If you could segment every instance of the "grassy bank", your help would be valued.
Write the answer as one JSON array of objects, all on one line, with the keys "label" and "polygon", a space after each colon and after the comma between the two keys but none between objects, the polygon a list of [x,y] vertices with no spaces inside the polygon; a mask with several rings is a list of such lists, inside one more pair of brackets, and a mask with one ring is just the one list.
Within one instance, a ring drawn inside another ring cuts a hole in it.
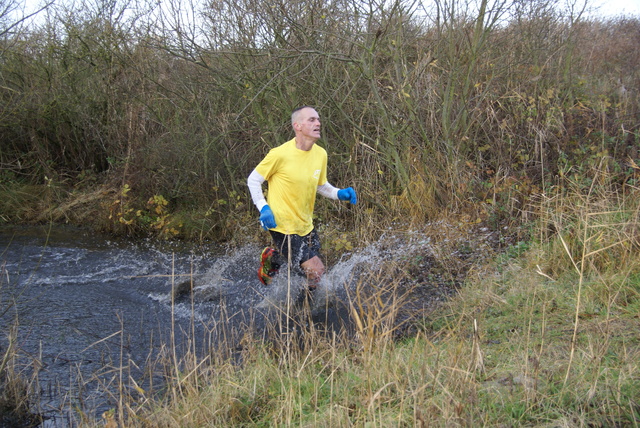
[{"label": "grassy bank", "polygon": [[[134,392],[119,397],[120,406],[103,416],[107,421],[133,427],[260,426],[635,426],[640,422],[640,379],[638,375],[640,356],[640,234],[640,207],[637,187],[625,195],[594,188],[591,194],[572,193],[562,198],[540,198],[537,208],[541,217],[532,228],[531,238],[473,264],[457,294],[441,304],[420,311],[411,306],[414,291],[435,285],[430,281],[415,282],[414,258],[402,257],[362,275],[360,283],[350,293],[349,305],[356,335],[325,334],[301,315],[296,318],[301,326],[297,336],[281,335],[282,325],[274,324],[267,340],[257,340],[248,334],[241,344],[240,358],[230,358],[225,347],[200,360],[188,355],[179,362],[170,358],[166,371],[169,386],[159,396],[135,387],[130,378],[121,390]],[[435,248],[455,247],[454,240],[482,245],[457,231],[432,235]],[[401,334],[399,322],[408,311],[414,315],[412,335]],[[444,268],[453,266],[453,251],[443,252],[440,256]],[[103,423],[88,422],[83,426],[99,426]]]},{"label": "grassy bank", "polygon": [[[179,353],[170,346],[148,360],[147,372],[162,373],[166,383],[149,389],[142,379],[128,378],[126,365],[114,372],[114,383],[104,384],[114,406],[97,421],[88,409],[77,408],[73,412],[80,426],[173,427],[212,426],[482,426],[636,426],[640,421],[640,379],[638,375],[640,356],[640,189],[630,185],[621,189],[604,169],[594,169],[590,175],[592,186],[585,188],[582,181],[562,180],[555,194],[541,195],[527,208],[531,221],[518,227],[520,232],[508,234],[453,215],[417,230],[430,244],[365,268],[347,295],[353,334],[324,332],[322,324],[314,324],[305,309],[295,314],[293,331],[275,320],[261,340],[248,329],[241,341],[224,342],[206,357]],[[19,346],[4,350],[2,382],[9,382],[3,400],[16,399],[24,411],[38,381],[23,376],[28,370],[10,365]],[[423,307],[414,305],[421,293],[445,292],[447,298]]]}]

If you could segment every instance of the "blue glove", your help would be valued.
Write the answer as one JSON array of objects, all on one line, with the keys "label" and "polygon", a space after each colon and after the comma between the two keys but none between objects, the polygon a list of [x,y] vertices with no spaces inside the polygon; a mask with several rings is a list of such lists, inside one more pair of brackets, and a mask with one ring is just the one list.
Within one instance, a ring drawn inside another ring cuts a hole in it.
[{"label": "blue glove", "polygon": [[338,191],[338,199],[342,201],[350,201],[351,204],[356,204],[357,202],[357,198],[355,190],[351,187],[347,187],[349,188],[342,189]]},{"label": "blue glove", "polygon": [[277,227],[273,213],[269,206],[265,205],[260,212],[260,224],[264,230],[268,230]]}]

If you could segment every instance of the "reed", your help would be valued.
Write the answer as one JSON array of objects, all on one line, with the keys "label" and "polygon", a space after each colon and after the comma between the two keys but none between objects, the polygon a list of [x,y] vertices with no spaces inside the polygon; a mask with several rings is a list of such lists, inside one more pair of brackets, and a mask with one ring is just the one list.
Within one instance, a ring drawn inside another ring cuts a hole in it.
[{"label": "reed", "polygon": [[[0,164],[0,220],[4,222],[90,221],[93,226],[120,234],[153,235],[171,219],[178,238],[237,242],[258,237],[253,208],[246,194],[245,177],[267,150],[288,138],[288,112],[299,104],[314,104],[321,112],[334,185],[354,184],[361,197],[357,210],[319,201],[316,222],[326,237],[328,260],[337,261],[343,251],[372,243],[392,230],[418,229],[436,245],[361,271],[346,291],[354,334],[327,334],[311,322],[309,312],[271,322],[264,340],[245,330],[228,331],[224,312],[211,335],[217,341],[206,357],[166,342],[158,355],[150,355],[144,381],[129,373],[126,359],[111,363],[100,383],[117,405],[98,423],[78,409],[79,425],[140,426],[279,425],[638,425],[638,365],[638,132],[640,52],[637,48],[638,18],[585,20],[543,1],[506,3],[489,12],[484,1],[477,10],[457,1],[439,3],[437,11],[420,10],[402,1],[366,6],[360,2],[325,2],[304,14],[297,3],[274,9],[269,1],[220,1],[202,7],[204,20],[185,27],[176,14],[123,14],[99,4],[76,12],[52,7],[46,24],[15,33],[8,16],[0,16],[2,118]],[[410,304],[427,283],[449,291],[443,304],[418,310]],[[3,354],[3,377],[24,398],[20,367],[13,363],[18,347],[8,347]],[[163,201],[161,216],[149,200]],[[473,240],[485,235],[493,240],[481,244]]]},{"label": "reed", "polygon": [[[593,193],[564,198],[561,211],[552,197],[540,202],[540,238],[511,251],[497,253],[492,264],[485,257],[465,274],[467,278],[455,295],[429,310],[416,312],[413,292],[427,285],[408,285],[415,259],[398,257],[385,262],[385,268],[365,269],[347,291],[352,331],[329,333],[311,321],[308,307],[301,309],[287,321],[273,321],[264,340],[240,330],[230,342],[222,342],[205,359],[186,354],[183,359],[166,358],[166,388],[160,396],[149,395],[115,416],[123,426],[300,425],[327,426],[367,425],[520,425],[561,424],[632,425],[638,421],[638,382],[634,375],[640,353],[636,315],[639,300],[638,229],[638,192],[626,197],[595,189]],[[407,335],[403,323],[421,327]],[[469,245],[468,235],[452,232]],[[550,233],[547,218],[557,218]],[[236,348],[236,359],[228,351]],[[124,401],[134,403],[133,396]]]},{"label": "reed", "polygon": [[[530,240],[500,249],[471,222],[471,227],[441,222],[422,229],[408,251],[388,251],[417,234],[398,230],[397,241],[388,236],[373,253],[381,253],[377,264],[361,263],[344,286],[349,319],[347,329],[331,330],[316,318],[326,308],[303,305],[270,318],[262,331],[256,313],[244,325],[232,328],[225,310],[203,337],[195,337],[195,327],[185,347],[170,341],[151,349],[144,368],[134,366],[123,354],[90,378],[78,377],[78,389],[61,403],[74,403],[74,411],[65,411],[78,426],[202,426],[305,425],[322,426],[473,425],[632,425],[639,420],[637,371],[640,352],[637,320],[640,276],[638,223],[640,210],[636,187],[620,192],[603,167],[593,171],[594,186],[585,193],[580,180],[565,178],[558,195],[547,195],[530,208],[538,220],[530,225]],[[96,417],[83,399],[83,385],[97,384],[114,407]],[[4,379],[18,379],[23,371],[14,364],[18,346],[4,352]],[[421,293],[441,291],[448,286],[450,293],[427,308],[416,304]],[[210,351],[204,354],[197,350],[196,343],[208,343]],[[17,391],[35,380],[31,377]],[[120,332],[105,340],[118,339]]]},{"label": "reed", "polygon": [[[541,0],[524,9],[516,2],[506,2],[489,11],[481,1],[478,10],[463,2],[452,1],[433,10],[418,10],[415,4],[399,1],[364,9],[359,2],[329,2],[307,17],[293,4],[277,11],[261,0],[189,6],[204,18],[188,25],[169,11],[149,12],[134,0],[129,0],[108,11],[107,5],[88,5],[77,12],[50,5],[48,17],[19,32],[7,31],[3,47],[3,142],[0,182],[16,203],[0,205],[2,218],[11,221],[41,221],[37,198],[18,197],[25,184],[44,187],[60,210],[49,214],[54,221],[93,221],[101,228],[122,234],[155,234],[153,222],[126,217],[127,227],[109,215],[126,184],[130,188],[128,209],[144,211],[150,198],[163,196],[169,213],[179,219],[178,236],[189,239],[240,239],[238,219],[252,210],[243,179],[268,150],[290,137],[288,117],[294,106],[313,103],[323,115],[325,141],[330,155],[331,181],[338,185],[356,184],[367,216],[323,206],[318,215],[358,228],[400,218],[420,223],[437,217],[440,210],[474,210],[473,216],[501,223],[517,217],[532,195],[553,186],[553,178],[570,166],[594,163],[605,153],[618,167],[618,180],[633,178],[625,164],[627,156],[637,161],[638,55],[634,48],[638,19],[584,20]],[[14,28],[8,15],[1,28]],[[91,204],[73,204],[91,198]]]},{"label": "reed", "polygon": [[[19,324],[17,317],[2,330],[4,337],[0,346],[0,422],[3,426],[36,426],[44,420],[39,412],[37,382],[39,369],[43,366],[36,357],[29,358],[22,354],[18,332]],[[0,304],[0,317],[7,320],[15,303],[9,299],[1,299]],[[0,267],[0,291],[7,287],[5,281],[9,278],[3,263]],[[4,292],[2,296],[8,296]]]}]

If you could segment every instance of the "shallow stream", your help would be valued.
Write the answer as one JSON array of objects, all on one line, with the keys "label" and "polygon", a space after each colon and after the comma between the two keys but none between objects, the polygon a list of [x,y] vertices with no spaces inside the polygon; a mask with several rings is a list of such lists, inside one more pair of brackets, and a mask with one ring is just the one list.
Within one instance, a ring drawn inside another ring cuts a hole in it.
[{"label": "shallow stream", "polygon": [[[290,290],[301,286],[302,282],[292,284],[279,278],[267,289],[257,280],[256,269],[261,247],[249,246],[231,251],[214,248],[163,245],[140,241],[116,240],[76,227],[7,227],[0,229],[0,352],[7,350],[9,333],[13,328],[20,357],[16,370],[36,384],[40,403],[37,410],[46,416],[46,427],[71,427],[77,419],[76,409],[81,408],[95,418],[117,404],[106,391],[114,390],[122,379],[135,379],[140,383],[153,381],[157,376],[146,372],[154,361],[168,349],[176,349],[179,354],[190,351],[203,355],[223,337],[225,346],[233,347],[234,333],[241,335],[249,326],[260,335],[273,308],[282,312]],[[348,314],[338,303],[345,300],[344,287],[357,263],[366,259],[364,255],[342,263],[330,270],[316,292],[314,316],[326,327],[338,329],[348,325]],[[175,294],[171,290],[181,288],[186,292]]]},{"label": "shallow stream", "polygon": [[[253,245],[231,249],[139,240],[119,240],[74,227],[0,227],[0,356],[5,354],[11,336],[18,348],[15,371],[28,380],[34,392],[34,411],[46,417],[44,428],[75,426],[82,413],[97,420],[104,412],[116,408],[123,389],[161,391],[166,368],[186,355],[195,355],[200,362],[213,351],[225,357],[237,358],[247,337],[274,339],[304,324],[314,323],[314,331],[343,334],[352,339],[356,324],[350,318],[349,301],[363,314],[376,314],[389,317],[372,323],[391,324],[394,334],[404,334],[403,329],[412,324],[408,321],[432,312],[455,291],[458,280],[443,280],[442,265],[434,254],[430,238],[423,233],[401,232],[401,236],[383,236],[379,241],[353,253],[345,253],[343,258],[329,267],[310,302],[311,318],[295,317],[296,311],[303,315],[298,297],[305,286],[302,277],[285,275],[286,265],[267,288],[258,281],[256,273],[261,246]],[[457,260],[467,264],[468,252],[447,252],[446,263],[451,266]]]}]

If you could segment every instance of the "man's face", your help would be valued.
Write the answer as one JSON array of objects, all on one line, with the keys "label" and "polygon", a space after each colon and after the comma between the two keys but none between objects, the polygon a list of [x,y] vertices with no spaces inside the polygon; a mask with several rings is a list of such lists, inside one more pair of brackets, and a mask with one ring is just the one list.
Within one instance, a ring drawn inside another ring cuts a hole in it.
[{"label": "man's face", "polygon": [[296,132],[305,137],[316,140],[320,138],[321,123],[320,121],[319,114],[312,108],[304,108],[298,112],[297,117],[294,122],[294,128]]}]

